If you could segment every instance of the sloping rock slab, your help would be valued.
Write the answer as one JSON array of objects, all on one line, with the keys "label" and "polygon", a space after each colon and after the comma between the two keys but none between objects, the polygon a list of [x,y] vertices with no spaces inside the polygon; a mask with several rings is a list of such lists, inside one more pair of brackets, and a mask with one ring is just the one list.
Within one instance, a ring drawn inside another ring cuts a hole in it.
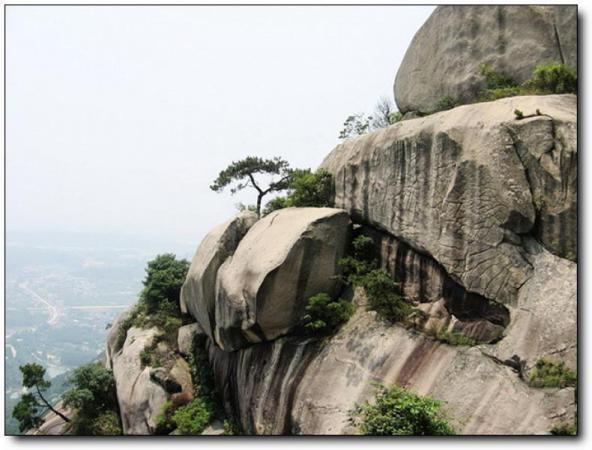
[{"label": "sloping rock slab", "polygon": [[[566,258],[576,254],[577,219],[576,196],[577,181],[576,98],[573,94],[506,98],[493,102],[462,106],[426,117],[404,121],[379,131],[346,141],[331,152],[320,166],[334,174],[335,190],[334,206],[349,212],[354,220],[384,230],[422,253],[432,256],[454,280],[468,290],[504,304],[516,304],[518,290],[532,275],[532,266],[526,258],[521,237],[528,234],[538,236],[548,249]],[[532,115],[538,109],[543,115],[530,118],[523,125],[514,119],[515,108]],[[540,154],[542,149],[554,149],[537,163],[525,157]],[[543,187],[562,186],[562,196]],[[561,212],[556,217],[550,211]]]},{"label": "sloping rock slab", "polygon": [[209,343],[210,358],[218,384],[224,394],[227,410],[237,418],[248,434],[356,434],[356,430],[349,421],[350,411],[357,405],[371,399],[374,394],[373,382],[402,385],[420,394],[432,396],[445,402],[444,408],[458,434],[504,435],[509,434],[548,434],[552,426],[560,422],[573,422],[575,414],[574,388],[559,389],[537,389],[529,387],[511,368],[484,354],[481,347],[456,347],[447,345],[397,326],[386,326],[372,313],[359,309],[350,321],[334,336],[322,344],[311,339],[285,337],[229,353]]}]

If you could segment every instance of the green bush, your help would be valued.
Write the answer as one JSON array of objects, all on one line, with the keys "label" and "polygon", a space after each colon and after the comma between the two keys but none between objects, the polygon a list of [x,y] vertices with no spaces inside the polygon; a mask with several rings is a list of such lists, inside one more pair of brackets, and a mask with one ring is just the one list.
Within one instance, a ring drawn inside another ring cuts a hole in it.
[{"label": "green bush", "polygon": [[320,293],[309,298],[305,308],[306,314],[304,317],[305,327],[309,330],[316,332],[332,332],[340,325],[348,320],[352,315],[354,311],[354,305],[349,301],[342,299],[335,300],[325,293]]},{"label": "green bush", "polygon": [[357,278],[357,284],[363,288],[367,296],[370,309],[374,310],[383,318],[392,323],[398,322],[403,320],[417,310],[411,305],[399,294],[397,285],[386,271],[382,269],[374,269],[366,274]]},{"label": "green bush", "polygon": [[398,112],[391,113],[388,118],[389,124],[393,124],[399,122],[403,119],[403,115],[401,112],[397,111]]},{"label": "green bush", "polygon": [[200,434],[205,428],[211,419],[212,415],[211,411],[202,398],[196,398],[188,404],[180,408],[173,414],[172,418],[181,434],[192,435]]},{"label": "green bush", "polygon": [[145,329],[153,327],[159,328],[163,334],[162,339],[173,345],[176,341],[178,328],[182,325],[182,316],[179,305],[180,290],[188,271],[189,263],[185,260],[176,260],[174,254],[163,254],[148,262],[146,270],[147,275],[144,281],[144,288],[140,295],[140,299],[130,313],[129,317],[122,322],[119,326],[117,337],[114,347],[116,351],[123,347],[129,329],[133,327]]},{"label": "green bush", "polygon": [[178,308],[181,287],[185,279],[190,263],[186,260],[177,260],[174,254],[163,254],[158,256],[153,260],[149,261],[146,270],[146,277],[143,282],[144,288],[140,295],[140,299],[149,314],[156,312],[165,308],[167,312],[176,313]]},{"label": "green bush", "polygon": [[553,63],[540,65],[535,68],[531,77],[521,85],[517,83],[510,77],[502,73],[497,72],[487,65],[481,66],[481,74],[485,76],[486,80],[486,88],[479,94],[479,101],[490,101],[512,96],[527,95],[539,95],[573,93],[577,93],[577,76],[576,72],[563,64]]},{"label": "green bush", "polygon": [[489,64],[482,64],[480,67],[480,73],[485,77],[486,83],[486,88],[491,90],[498,89],[503,89],[517,86],[517,83],[509,76],[503,73],[495,71]]},{"label": "green bush", "polygon": [[435,111],[433,112],[438,112],[452,109],[457,106],[458,106],[459,102],[451,97],[447,96],[442,98],[437,102]]},{"label": "green bush", "polygon": [[525,89],[530,89],[541,93],[556,94],[573,93],[577,93],[577,75],[575,71],[563,64],[557,63],[550,63],[548,64],[540,65],[536,67],[531,77],[524,85]]},{"label": "green bush", "polygon": [[156,421],[156,425],[155,434],[160,435],[166,435],[172,432],[177,426],[173,418],[174,410],[171,400],[167,400],[163,406],[162,411],[157,417]]},{"label": "green bush", "polygon": [[62,398],[65,406],[70,408],[74,411],[70,425],[70,433],[77,435],[115,435],[122,434],[117,401],[115,382],[112,372],[104,367],[99,363],[92,363],[80,367],[75,370],[69,380],[72,387],[64,393]]},{"label": "green bush", "polygon": [[548,359],[542,358],[537,361],[530,378],[530,385],[538,388],[553,387],[560,388],[576,386],[577,381],[577,377],[576,373],[566,367],[563,361],[556,363]]},{"label": "green bush", "polygon": [[374,404],[366,403],[357,407],[352,413],[352,420],[362,434],[383,436],[400,435],[425,436],[454,435],[454,430],[441,412],[442,402],[431,398],[418,395],[398,386],[387,387],[379,384]]},{"label": "green bush", "polygon": [[552,435],[565,436],[573,436],[577,435],[577,426],[575,425],[571,425],[566,423],[563,423],[556,425],[551,428],[550,432]]},{"label": "green bush", "polygon": [[292,171],[288,185],[288,194],[284,197],[277,197],[269,202],[266,206],[263,214],[268,214],[273,211],[288,207],[326,207],[331,206],[332,182],[332,175],[322,168],[312,173],[310,169],[303,170],[298,168],[297,170]]},{"label": "green bush", "polygon": [[373,240],[369,237],[364,235],[358,235],[352,242],[348,255],[339,261],[344,282],[351,285],[363,288],[367,296],[369,308],[376,311],[381,317],[392,323],[401,321],[416,313],[422,313],[406,301],[399,293],[398,286],[385,270],[377,268],[378,264],[376,259]]},{"label": "green bush", "polygon": [[436,335],[436,339],[437,339],[450,345],[459,346],[473,346],[477,344],[477,341],[467,336],[462,333],[454,331],[450,332],[446,330],[440,329]]},{"label": "green bush", "polygon": [[108,411],[101,414],[93,420],[92,424],[90,428],[89,433],[82,433],[78,432],[77,434],[88,434],[92,435],[105,436],[122,435],[123,431],[121,426],[119,414],[115,411]]}]

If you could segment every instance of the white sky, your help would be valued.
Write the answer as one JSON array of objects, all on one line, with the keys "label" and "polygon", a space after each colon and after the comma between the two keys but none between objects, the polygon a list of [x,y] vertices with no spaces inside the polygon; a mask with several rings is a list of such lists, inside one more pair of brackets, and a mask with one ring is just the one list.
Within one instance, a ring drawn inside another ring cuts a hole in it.
[{"label": "white sky", "polygon": [[337,136],[344,119],[353,112],[369,112],[381,95],[392,97],[392,85],[396,71],[412,37],[433,10],[432,6],[358,7],[32,7],[8,6],[6,14],[6,134],[7,230],[52,230],[133,234],[197,241],[213,226],[233,215],[237,201],[254,203],[252,191],[232,198],[229,193],[217,194],[208,189],[211,182],[229,162],[251,154],[264,157],[283,156],[295,167],[316,167],[338,142]]}]

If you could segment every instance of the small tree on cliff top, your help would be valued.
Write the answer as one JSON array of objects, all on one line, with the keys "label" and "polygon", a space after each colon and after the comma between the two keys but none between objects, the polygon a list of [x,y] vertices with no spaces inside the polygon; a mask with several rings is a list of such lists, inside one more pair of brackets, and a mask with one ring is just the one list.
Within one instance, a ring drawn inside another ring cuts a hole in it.
[{"label": "small tree on cliff top", "polygon": [[[231,163],[227,168],[220,172],[214,183],[209,187],[216,192],[222,192],[224,188],[233,183],[237,183],[231,188],[232,195],[245,188],[250,187],[254,188],[257,192],[256,214],[260,216],[262,198],[269,193],[285,190],[288,187],[292,172],[289,166],[288,162],[278,157],[271,159],[265,159],[249,156],[244,159]],[[272,180],[266,187],[262,185],[262,182],[255,177],[258,175],[280,176],[279,181]]]},{"label": "small tree on cliff top", "polygon": [[43,422],[42,417],[48,409],[60,417],[67,423],[70,419],[55,409],[46,399],[42,394],[51,386],[51,382],[45,380],[45,368],[37,363],[30,363],[24,365],[19,368],[23,376],[23,386],[29,391],[23,395],[15,407],[12,414],[20,423],[19,427],[21,432],[40,426]]}]

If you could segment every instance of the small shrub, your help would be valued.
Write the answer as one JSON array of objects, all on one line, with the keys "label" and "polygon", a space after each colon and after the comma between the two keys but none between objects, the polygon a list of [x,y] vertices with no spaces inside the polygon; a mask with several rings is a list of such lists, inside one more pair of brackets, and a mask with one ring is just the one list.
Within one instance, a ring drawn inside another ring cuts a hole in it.
[{"label": "small shrub", "polygon": [[200,434],[205,428],[211,419],[212,414],[211,411],[206,404],[201,398],[196,398],[186,405],[181,407],[173,414],[172,418],[181,434],[192,435]]},{"label": "small shrub", "polygon": [[332,182],[332,175],[322,168],[313,173],[310,169],[292,171],[288,185],[288,194],[284,197],[277,197],[269,202],[264,210],[264,214],[268,214],[276,210],[289,207],[326,207],[331,206]]},{"label": "small shrub", "polygon": [[349,301],[343,299],[333,300],[327,293],[320,293],[309,298],[305,308],[306,314],[304,317],[305,327],[309,330],[316,332],[330,332],[334,330],[340,325],[348,320],[352,315],[354,311],[354,305]]},{"label": "small shrub", "polygon": [[140,356],[141,367],[149,366],[151,362],[152,358],[152,355],[151,350],[148,346],[141,351]]},{"label": "small shrub", "polygon": [[374,269],[366,274],[357,278],[357,284],[363,288],[367,296],[370,309],[375,310],[378,314],[389,322],[393,323],[401,321],[413,313],[416,309],[408,303],[405,300],[398,292],[397,284],[392,279],[388,273],[382,269]]},{"label": "small shrub", "polygon": [[485,77],[486,81],[486,86],[488,90],[501,89],[511,88],[517,86],[517,83],[509,76],[503,73],[495,71],[489,64],[482,64],[480,67],[480,73]]},{"label": "small shrub", "polygon": [[516,109],[514,110],[515,118],[516,120],[520,120],[524,119],[524,113],[520,110]]},{"label": "small shrub", "polygon": [[534,71],[531,78],[524,84],[524,88],[533,90],[540,93],[556,94],[573,93],[577,93],[577,75],[575,71],[563,64],[557,63],[550,63],[537,66]]},{"label": "small shrub", "polygon": [[403,115],[401,112],[397,111],[398,112],[391,113],[388,118],[389,122],[391,125],[395,123],[399,122],[403,119]]},{"label": "small shrub", "polygon": [[463,334],[464,333],[454,331],[450,332],[446,330],[441,329],[437,333],[435,338],[450,345],[459,346],[473,346],[477,344],[477,341]]},{"label": "small shrub", "polygon": [[577,377],[576,373],[566,367],[563,361],[556,363],[544,358],[538,360],[532,373],[530,379],[530,385],[538,388],[553,387],[560,388],[576,386],[577,381]]},{"label": "small shrub", "polygon": [[238,424],[235,420],[231,419],[226,419],[223,423],[223,434],[226,436],[230,436],[241,435],[242,433],[241,427]]},{"label": "small shrub", "polygon": [[539,95],[573,93],[577,93],[577,76],[576,72],[563,64],[557,63],[550,63],[537,66],[534,70],[532,75],[527,81],[520,85],[507,75],[494,71],[489,65],[481,65],[481,74],[485,76],[486,80],[486,88],[479,94],[478,101],[491,101],[503,98],[522,95]]},{"label": "small shrub", "polygon": [[523,89],[518,86],[511,86],[513,87],[508,87],[493,89],[489,89],[482,91],[478,98],[479,101],[492,101],[497,100],[503,98],[525,95]]},{"label": "small shrub", "polygon": [[385,270],[377,268],[378,264],[374,256],[374,246],[373,241],[369,236],[359,235],[352,242],[349,254],[338,262],[342,269],[344,281],[348,284],[364,288],[367,297],[369,309],[374,310],[384,319],[392,323],[398,322],[419,311],[406,301],[398,292],[398,286]]},{"label": "small shrub", "polygon": [[563,436],[573,436],[577,435],[577,426],[575,425],[571,425],[566,423],[563,423],[556,425],[551,428],[550,432],[552,435]]},{"label": "small shrub", "polygon": [[171,401],[167,400],[163,406],[162,411],[158,416],[156,420],[156,426],[155,433],[158,435],[164,435],[168,434],[174,430],[177,425],[173,419],[174,409]]},{"label": "small shrub", "polygon": [[447,96],[442,98],[437,102],[435,112],[443,111],[452,109],[457,106],[458,106],[459,102],[451,97]]},{"label": "small shrub", "polygon": [[446,435],[454,435],[454,430],[441,412],[442,402],[429,397],[423,397],[398,386],[387,387],[379,384],[377,395],[373,404],[367,403],[357,407],[352,413],[352,422],[359,427],[360,432],[365,435],[389,436],[394,435],[429,436]]},{"label": "small shrub", "polygon": [[120,422],[119,414],[115,411],[107,411],[98,416],[93,422],[91,429],[93,431],[89,434],[95,435],[104,436],[123,435],[123,431]]}]

